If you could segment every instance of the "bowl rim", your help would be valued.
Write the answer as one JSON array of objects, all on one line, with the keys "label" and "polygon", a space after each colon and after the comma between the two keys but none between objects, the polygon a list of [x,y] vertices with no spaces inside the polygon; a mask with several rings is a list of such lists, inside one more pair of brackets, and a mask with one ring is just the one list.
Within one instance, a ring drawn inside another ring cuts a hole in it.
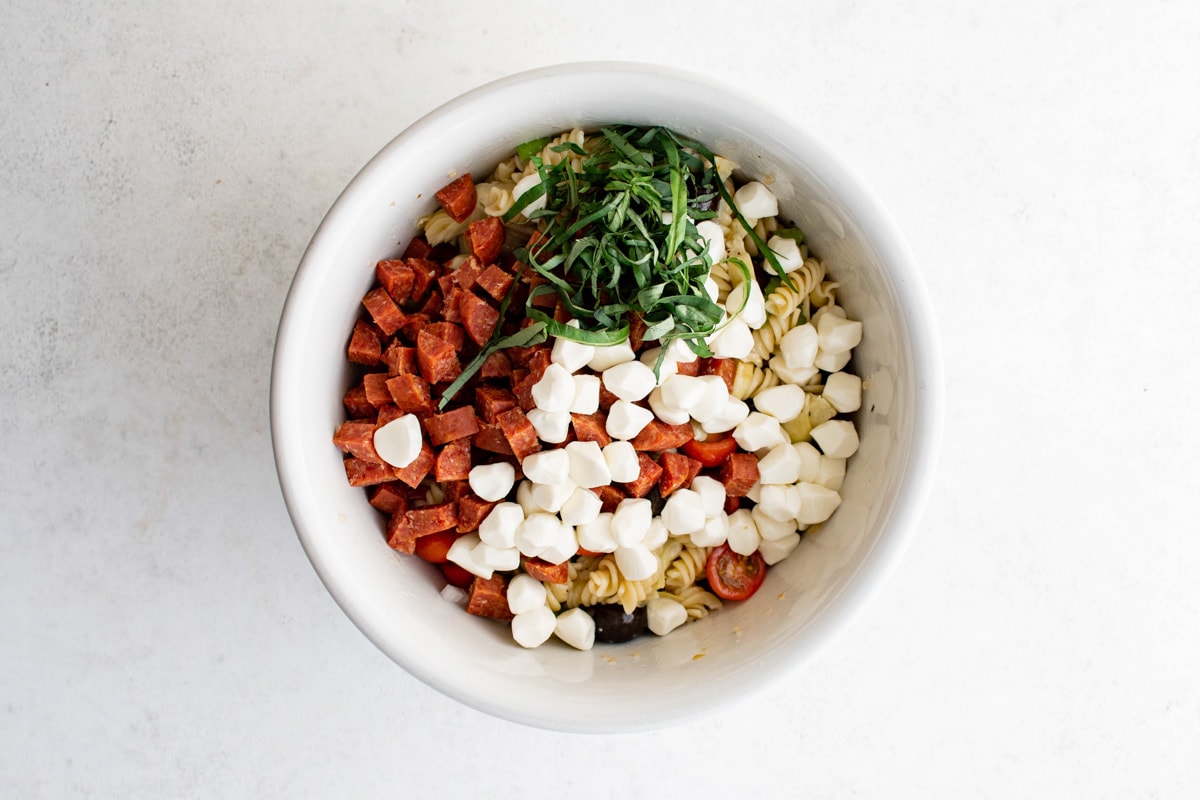
[{"label": "bowl rim", "polygon": [[775,674],[750,691],[728,692],[690,710],[641,724],[545,717],[447,681],[416,664],[400,661],[358,609],[352,588],[335,579],[318,546],[305,509],[306,502],[293,488],[299,447],[289,443],[289,409],[278,389],[287,376],[289,329],[298,323],[288,312],[314,270],[309,257],[329,240],[356,196],[367,192],[377,166],[415,135],[493,91],[548,78],[605,72],[658,76],[706,88],[739,101],[767,121],[800,138],[822,157],[821,172],[837,177],[845,194],[838,194],[878,239],[888,242],[890,272],[901,304],[913,311],[904,318],[917,377],[914,388],[913,431],[895,507],[887,524],[888,535],[880,535],[844,587],[808,626],[811,634],[786,671],[796,670],[821,654],[859,618],[899,565],[916,532],[928,499],[941,449],[944,393],[941,351],[932,306],[909,244],[878,196],[835,150],[793,119],[784,118],[747,93],[704,74],[653,63],[629,61],[578,61],[539,67],[489,81],[442,103],[402,130],[365,163],[328,208],[300,259],[282,308],[273,351],[269,399],[270,435],[278,479],[287,511],[305,553],[329,593],[356,627],[375,645],[414,677],[463,704],[503,719],[542,728],[572,732],[607,733],[654,728],[682,723],[748,698],[782,676]]}]

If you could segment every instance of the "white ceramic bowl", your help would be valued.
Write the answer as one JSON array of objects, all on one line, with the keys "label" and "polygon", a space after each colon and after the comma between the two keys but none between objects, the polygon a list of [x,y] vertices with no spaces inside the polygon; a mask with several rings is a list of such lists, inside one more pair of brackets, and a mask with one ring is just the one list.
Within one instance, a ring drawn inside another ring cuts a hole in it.
[{"label": "white ceramic bowl", "polygon": [[[393,660],[425,683],[479,710],[520,723],[567,731],[608,732],[647,729],[687,720],[760,690],[808,661],[848,625],[895,565],[918,523],[940,436],[941,376],[936,340],[918,268],[892,222],[876,200],[830,151],[793,123],[726,88],[670,68],[594,62],[541,69],[491,83],[457,98],[419,120],[385,147],[349,184],[318,228],[298,269],[278,329],[271,389],[271,423],[276,462],[286,504],[306,552],[329,591],[356,625]],[[331,435],[345,416],[340,399],[350,383],[344,348],[377,260],[398,254],[416,230],[416,220],[434,207],[433,193],[455,172],[483,176],[519,142],[555,132],[616,122],[664,125],[697,139],[739,163],[752,177],[773,176],[783,215],[799,222],[813,248],[840,282],[839,300],[865,327],[864,341],[855,351],[855,368],[869,385],[857,421],[862,445],[849,464],[841,507],[825,528],[772,570],[759,594],[661,638],[651,636],[581,652],[554,642],[533,651],[517,646],[505,625],[472,616],[439,597],[439,573],[427,563],[389,550],[382,535],[383,519],[347,481]]]}]

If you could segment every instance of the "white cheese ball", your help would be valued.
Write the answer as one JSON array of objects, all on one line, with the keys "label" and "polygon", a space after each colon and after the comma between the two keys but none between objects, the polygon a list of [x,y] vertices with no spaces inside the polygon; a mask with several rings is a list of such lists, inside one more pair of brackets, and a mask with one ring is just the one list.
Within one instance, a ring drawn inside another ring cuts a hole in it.
[{"label": "white cheese ball", "polygon": [[842,372],[836,372],[827,377],[822,393],[823,397],[840,413],[850,413],[860,409],[862,398],[862,380],[854,374]]},{"label": "white cheese ball", "polygon": [[740,555],[750,555],[758,549],[761,542],[761,537],[750,510],[746,509],[739,509],[729,516],[727,538],[727,543],[732,551]]},{"label": "white cheese ball", "polygon": [[653,412],[648,409],[623,400],[618,400],[610,407],[605,426],[606,432],[615,439],[622,440],[630,440],[636,437],[654,418]]},{"label": "white cheese ball", "polygon": [[759,548],[759,552],[767,565],[772,566],[783,560],[795,550],[801,541],[801,536],[794,532],[775,540],[769,541],[763,541]]},{"label": "white cheese ball", "polygon": [[575,390],[575,385],[572,374],[557,363],[551,363],[545,370],[540,380],[533,385],[531,392],[535,405],[544,411],[557,412],[568,412],[574,398]]},{"label": "white cheese ball", "polygon": [[595,413],[599,410],[599,401],[601,381],[599,376],[587,374],[577,374],[572,376],[575,386],[575,393],[569,409],[570,413],[589,415]]},{"label": "white cheese ball", "polygon": [[600,445],[594,441],[574,441],[566,445],[564,449],[569,457],[569,476],[571,481],[578,486],[586,488],[594,488],[607,485],[612,481],[611,471],[606,461]]},{"label": "white cheese ball", "polygon": [[490,545],[498,547],[514,547],[516,543],[516,532],[525,518],[525,512],[519,504],[507,502],[500,502],[492,509],[479,525],[478,532],[480,539]]},{"label": "white cheese ball", "polygon": [[474,466],[468,473],[468,483],[472,491],[483,500],[493,502],[504,499],[512,489],[515,479],[515,469],[511,464],[504,462],[499,462],[494,464]]},{"label": "white cheese ball", "polygon": [[533,426],[538,437],[542,441],[553,444],[561,443],[566,440],[571,422],[570,413],[565,411],[557,412],[547,411],[536,407],[527,412],[527,418]]},{"label": "white cheese ball", "polygon": [[641,543],[649,531],[653,513],[650,501],[644,498],[626,498],[619,503],[613,514],[612,523],[612,532],[619,546],[630,547]]},{"label": "white cheese ball", "polygon": [[734,201],[744,217],[758,219],[776,216],[778,212],[778,202],[776,197],[766,185],[758,181],[750,181],[737,189],[734,195]]},{"label": "white cheese ball", "polygon": [[[583,343],[564,337],[556,337],[551,353],[551,359],[552,363],[558,364],[571,373],[576,372],[587,364],[594,357],[595,349],[593,345]],[[566,325],[576,328],[580,328],[578,320],[572,320]]]},{"label": "white cheese ball", "polygon": [[561,640],[572,647],[581,650],[588,650],[593,647],[595,639],[595,626],[593,618],[583,608],[572,608],[558,615],[554,630],[554,634]]},{"label": "white cheese ball", "polygon": [[614,441],[602,448],[603,454],[613,482],[622,483],[628,483],[637,479],[640,474],[640,462],[636,451],[631,443],[627,441]]},{"label": "white cheese ball", "polygon": [[644,363],[635,360],[613,366],[601,373],[603,384],[609,391],[620,399],[632,403],[646,398],[658,383],[653,370]]},{"label": "white cheese ball", "polygon": [[555,616],[548,606],[543,606],[515,616],[511,622],[513,639],[524,648],[535,648],[541,645],[554,633],[557,621]]},{"label": "white cheese ball", "polygon": [[628,339],[615,345],[603,346],[596,346],[593,358],[588,362],[587,366],[596,372],[602,372],[616,365],[634,360],[636,356]]},{"label": "white cheese ball", "polygon": [[805,392],[801,386],[790,384],[782,384],[760,391],[753,398],[755,409],[775,418],[783,423],[789,422],[799,416],[805,406]]},{"label": "white cheese ball", "polygon": [[669,598],[657,598],[647,602],[647,620],[649,629],[657,635],[664,636],[687,621],[688,614],[685,606],[677,601]]},{"label": "white cheese ball", "polygon": [[520,574],[513,577],[510,581],[507,588],[507,597],[509,609],[513,614],[522,614],[547,605],[547,597],[545,588],[540,581],[527,574]]},{"label": "white cheese ball", "polygon": [[697,492],[689,489],[678,489],[669,496],[663,505],[661,518],[667,529],[672,535],[689,535],[703,528],[706,518],[704,500]]},{"label": "white cheese ball", "polygon": [[833,419],[825,422],[813,428],[810,434],[812,439],[820,448],[824,455],[835,458],[847,458],[851,456],[858,450],[859,440],[856,430],[850,421]]},{"label": "white cheese ball", "polygon": [[412,464],[420,454],[424,442],[418,418],[411,414],[406,414],[376,429],[373,436],[373,444],[378,455],[386,462],[395,467],[403,468]]}]

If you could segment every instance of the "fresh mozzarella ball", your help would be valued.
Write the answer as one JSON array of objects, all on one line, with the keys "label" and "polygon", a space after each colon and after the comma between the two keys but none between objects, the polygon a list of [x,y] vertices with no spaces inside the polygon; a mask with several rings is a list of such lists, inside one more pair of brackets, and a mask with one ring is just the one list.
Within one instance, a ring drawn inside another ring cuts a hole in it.
[{"label": "fresh mozzarella ball", "polygon": [[751,501],[756,504],[760,502],[760,497],[762,485],[760,481],[756,480],[752,487],[747,492],[745,496]]},{"label": "fresh mozzarella ball", "polygon": [[636,451],[631,443],[627,441],[615,441],[601,448],[613,482],[626,483],[636,480],[640,474],[640,461]]},{"label": "fresh mozzarella ball", "polygon": [[661,401],[669,408],[690,412],[693,407],[702,400],[705,390],[704,384],[699,377],[678,374],[667,377],[659,388]]},{"label": "fresh mozzarella ball", "polygon": [[658,568],[658,558],[644,545],[639,543],[632,546],[620,546],[615,552],[615,560],[618,568],[623,576],[630,581],[641,581],[646,580],[654,576]]},{"label": "fresh mozzarella ball", "polygon": [[706,244],[707,250],[712,264],[717,264],[724,260],[726,253],[723,231],[719,223],[709,219],[696,223],[697,234]]},{"label": "fresh mozzarella ball", "polygon": [[407,467],[416,460],[422,450],[423,438],[418,418],[411,414],[406,414],[376,429],[373,436],[373,444],[378,455],[386,462],[395,467]]},{"label": "fresh mozzarella ball", "polygon": [[615,439],[626,440],[635,438],[654,418],[653,411],[623,400],[617,400],[610,408],[605,427],[607,433]]},{"label": "fresh mozzarella ball", "polygon": [[479,525],[478,534],[483,542],[496,547],[515,547],[516,537],[517,530],[525,518],[525,512],[519,504],[507,502],[501,502],[494,507]]},{"label": "fresh mozzarella ball", "polygon": [[709,434],[705,431],[700,423],[692,419],[691,425],[694,439],[698,442],[704,442],[709,438]]},{"label": "fresh mozzarella ball", "polygon": [[823,350],[818,350],[817,356],[814,360],[814,366],[825,372],[835,373],[841,370],[848,364],[851,354],[849,350],[835,353],[827,352]]},{"label": "fresh mozzarella ball", "polygon": [[740,318],[735,318],[726,323],[715,335],[709,343],[714,356],[721,358],[745,359],[754,348],[754,337],[748,324]]},{"label": "fresh mozzarella ball", "polygon": [[547,511],[553,513],[558,513],[577,487],[569,478],[560,483],[548,484],[534,483],[530,493],[534,502]]},{"label": "fresh mozzarella ball", "polygon": [[572,608],[558,615],[554,630],[554,634],[561,640],[572,647],[581,650],[589,650],[593,647],[595,638],[595,626],[593,618],[582,608]]},{"label": "fresh mozzarella ball", "polygon": [[839,492],[844,481],[846,469],[846,459],[821,456],[819,460],[819,465],[816,475],[809,481],[821,485],[831,490]]},{"label": "fresh mozzarella ball", "polygon": [[609,368],[602,373],[603,384],[609,391],[620,399],[629,402],[633,402],[644,399],[653,389],[657,384],[657,380],[652,369],[639,361],[630,361]]},{"label": "fresh mozzarella ball", "polygon": [[572,375],[575,386],[574,397],[568,409],[570,413],[583,414],[593,414],[599,410],[599,398],[601,382],[599,376],[587,374]]},{"label": "fresh mozzarella ball", "polygon": [[662,399],[662,387],[657,387],[648,395],[648,404],[656,417],[667,424],[676,425],[687,423],[691,418],[690,412],[684,410],[676,409],[666,404]]},{"label": "fresh mozzarella ball", "polygon": [[750,555],[758,549],[761,542],[761,537],[749,509],[739,509],[729,516],[727,542],[731,550],[740,555]]},{"label": "fresh mozzarella ball", "polygon": [[534,501],[532,497],[532,493],[533,483],[528,480],[522,480],[518,486],[516,494],[516,501],[526,515],[545,510]]},{"label": "fresh mozzarella ball", "polygon": [[689,535],[693,544],[700,547],[715,547],[725,542],[728,534],[728,516],[723,512],[706,519],[703,529]]},{"label": "fresh mozzarella ball", "polygon": [[724,484],[709,476],[701,475],[692,480],[691,489],[699,497],[705,519],[723,513],[724,504],[726,499],[726,492]]},{"label": "fresh mozzarella ball", "polygon": [[622,547],[631,547],[641,543],[649,531],[653,512],[651,502],[644,498],[626,498],[619,503],[612,517],[612,531],[618,545]]},{"label": "fresh mozzarella ball", "polygon": [[788,442],[788,438],[783,432],[778,420],[760,412],[753,412],[748,415],[746,419],[736,426],[733,433],[733,437],[741,448],[747,452],[753,453],[759,450],[773,447]]},{"label": "fresh mozzarella ball", "polygon": [[596,346],[594,355],[586,366],[597,372],[602,372],[616,365],[635,360],[636,356],[627,338],[622,342],[615,345],[603,346]]},{"label": "fresh mozzarella ball", "polygon": [[453,562],[472,574],[485,579],[491,579],[494,570],[478,561],[475,549],[482,542],[476,533],[468,533],[454,540],[447,552],[448,561]]},{"label": "fresh mozzarella ball", "polygon": [[555,630],[557,621],[555,616],[548,606],[543,606],[521,614],[515,615],[512,621],[512,632],[514,640],[523,647],[530,648],[536,648],[546,641]]},{"label": "fresh mozzarella ball", "polygon": [[575,386],[571,373],[557,363],[551,363],[545,370],[540,380],[533,385],[531,391],[534,402],[537,407],[545,411],[567,412],[574,398]]},{"label": "fresh mozzarella ball", "polygon": [[473,554],[477,562],[496,571],[509,571],[516,570],[520,565],[520,553],[516,547],[496,547],[481,541],[474,549]]},{"label": "fresh mozzarella ball", "polygon": [[538,557],[552,564],[561,564],[577,554],[579,548],[576,530],[573,526],[560,522],[551,545],[541,551]]},{"label": "fresh mozzarella ball", "polygon": [[751,510],[752,517],[761,538],[764,542],[780,540],[795,533],[797,529],[797,523],[794,517],[783,520],[776,520],[766,515],[758,505]]},{"label": "fresh mozzarella ball", "polygon": [[561,443],[566,440],[571,421],[570,415],[567,411],[557,412],[546,411],[536,407],[527,412],[527,418],[533,426],[539,439],[545,442],[555,444]]},{"label": "fresh mozzarella ball", "polygon": [[579,544],[581,548],[597,553],[603,553],[612,552],[617,548],[618,544],[613,534],[612,528],[613,512],[601,512],[593,522],[579,524],[576,529]]},{"label": "fresh mozzarella ball", "polygon": [[790,384],[802,386],[808,383],[819,371],[817,366],[794,368],[788,367],[783,355],[776,355],[770,359],[769,366],[780,378]]},{"label": "fresh mozzarella ball", "polygon": [[728,387],[720,376],[712,375],[704,375],[697,378],[703,390],[698,400],[693,403],[690,409],[691,416],[701,423],[714,421],[730,408],[728,402],[729,396]]},{"label": "fresh mozzarella ball", "polygon": [[669,537],[669,532],[666,525],[660,516],[652,517],[650,528],[643,540],[642,544],[652,550],[662,546],[666,542]]},{"label": "fresh mozzarella ball", "polygon": [[[539,174],[534,173],[523,178],[517,182],[512,190],[514,201],[519,200],[521,196],[541,183],[541,178]],[[535,212],[545,208],[547,203],[547,196],[544,194],[527,204],[521,212],[527,217]]]},{"label": "fresh mozzarella ball", "polygon": [[813,428],[810,435],[826,456],[833,458],[848,458],[857,451],[859,444],[859,439],[853,424],[847,420],[838,420],[834,419],[825,422]]},{"label": "fresh mozzarella ball", "polygon": [[535,512],[528,515],[518,528],[516,536],[516,543],[521,553],[528,557],[535,557],[554,544],[559,534],[562,523],[555,515],[547,512]]},{"label": "fresh mozzarella ball", "polygon": [[707,295],[713,303],[718,303],[720,290],[719,286],[713,278],[707,277],[704,282],[704,288]]},{"label": "fresh mozzarella ball", "polygon": [[527,574],[520,574],[513,577],[510,581],[507,588],[507,597],[509,609],[513,614],[522,614],[547,605],[546,589],[541,582]]},{"label": "fresh mozzarella ball", "polygon": [[842,307],[832,303],[822,306],[812,313],[810,321],[814,326],[818,326],[821,319],[826,316],[835,316],[843,319],[847,318],[846,310]]},{"label": "fresh mozzarella ball", "polygon": [[827,520],[841,503],[841,497],[837,492],[815,483],[802,482],[795,486],[800,502],[799,511],[796,515],[797,522],[801,525],[812,525]]},{"label": "fresh mozzarella ball", "polygon": [[682,338],[671,339],[669,346],[667,344],[667,358],[675,361],[679,363],[692,363],[699,357],[692,349],[689,345],[687,340]]},{"label": "fresh mozzarella ball", "polygon": [[[748,282],[744,281],[732,288],[726,299],[725,307],[731,314],[741,307],[741,312],[737,316],[751,329],[759,329],[765,324],[767,317],[765,306],[765,299],[761,289],[757,282],[752,280]],[[743,307],[743,298],[745,302]]]},{"label": "fresh mozzarella ball", "polygon": [[511,463],[499,462],[494,464],[474,466],[468,473],[468,483],[471,489],[477,496],[486,501],[491,502],[502,500],[512,489],[515,479],[515,471]]},{"label": "fresh mozzarella ball", "polygon": [[657,598],[647,602],[647,620],[649,629],[657,635],[664,636],[687,621],[688,614],[686,608],[683,604],[669,598]]},{"label": "fresh mozzarella ball", "polygon": [[676,535],[688,535],[700,530],[704,525],[706,519],[703,500],[697,492],[689,489],[678,489],[668,497],[662,508],[661,517],[670,533]]},{"label": "fresh mozzarella ball", "polygon": [[759,552],[767,565],[771,566],[777,564],[793,552],[799,544],[801,538],[798,534],[793,532],[779,539],[771,541],[763,541],[759,548]]},{"label": "fresh mozzarella ball", "polygon": [[848,352],[862,341],[862,323],[829,314],[821,317],[817,324],[820,350],[831,354]]},{"label": "fresh mozzarella ball", "polygon": [[796,482],[799,478],[802,465],[801,457],[790,443],[775,445],[758,463],[759,471],[759,481],[763,484],[791,484]]},{"label": "fresh mozzarella ball", "polygon": [[566,445],[564,449],[569,457],[569,479],[578,486],[585,488],[594,488],[607,485],[612,481],[611,473],[599,444],[594,441],[574,441]]},{"label": "fresh mozzarella ball", "polygon": [[758,181],[750,181],[737,189],[734,195],[734,201],[744,217],[759,219],[776,216],[778,212],[778,202],[774,194],[762,183]]},{"label": "fresh mozzarella ball", "polygon": [[639,357],[639,361],[644,364],[652,370],[658,367],[657,378],[658,385],[669,376],[677,373],[678,367],[677,363],[669,357],[664,357],[659,365],[659,358],[663,351],[663,347],[655,347],[644,350]]},{"label": "fresh mozzarella ball", "polygon": [[826,379],[822,394],[839,413],[850,413],[860,409],[862,397],[862,382],[859,377],[850,373],[840,372],[835,372]]},{"label": "fresh mozzarella ball", "polygon": [[798,243],[793,239],[776,235],[770,237],[767,242],[767,246],[774,252],[779,263],[785,273],[789,273],[799,268],[804,263]]},{"label": "fresh mozzarella ball", "polygon": [[525,457],[520,464],[525,477],[536,484],[553,484],[565,481],[569,475],[570,465],[570,458],[568,452],[564,449],[551,449],[537,452]]},{"label": "fresh mozzarella ball", "polygon": [[[595,355],[595,346],[583,343],[564,337],[556,337],[551,354],[551,362],[558,364],[571,373],[576,372],[587,364]],[[566,325],[576,328],[580,327],[578,320],[572,320]]]},{"label": "fresh mozzarella ball", "polygon": [[801,465],[800,474],[797,481],[817,482],[822,457],[819,451],[808,441],[795,443],[792,446],[800,457]]},{"label": "fresh mozzarella ball", "polygon": [[788,422],[798,417],[805,407],[805,392],[801,386],[789,384],[782,384],[760,391],[752,398],[756,409],[777,419],[782,423]]},{"label": "fresh mozzarella ball", "polygon": [[596,494],[585,488],[577,487],[563,504],[559,512],[560,517],[565,524],[577,526],[595,521],[601,512],[602,502]]},{"label": "fresh mozzarella ball", "polygon": [[727,395],[725,408],[715,417],[702,423],[702,430],[708,434],[724,433],[733,429],[748,417],[750,410],[748,405],[743,401],[732,396]]},{"label": "fresh mozzarella ball", "polygon": [[440,596],[446,601],[459,606],[465,606],[469,598],[467,592],[457,586],[448,583],[439,592]]},{"label": "fresh mozzarella ball", "polygon": [[813,366],[818,352],[819,342],[818,330],[809,322],[790,329],[780,340],[778,345],[779,351],[789,369],[801,369]]},{"label": "fresh mozzarella ball", "polygon": [[761,513],[774,520],[782,522],[791,519],[795,519],[801,506],[801,497],[795,485],[763,485],[761,489],[757,508],[761,509]]}]

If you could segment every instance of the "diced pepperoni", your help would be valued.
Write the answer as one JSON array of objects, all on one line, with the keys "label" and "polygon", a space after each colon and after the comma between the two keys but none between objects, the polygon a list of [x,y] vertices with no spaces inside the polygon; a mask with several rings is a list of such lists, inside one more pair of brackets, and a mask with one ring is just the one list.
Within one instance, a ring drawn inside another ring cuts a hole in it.
[{"label": "diced pepperoni", "polygon": [[531,376],[536,382],[544,376],[545,371],[552,361],[552,350],[548,347],[541,347],[530,356],[528,368]]},{"label": "diced pepperoni", "polygon": [[404,321],[401,325],[400,330],[400,334],[409,342],[415,345],[419,334],[430,322],[428,315],[416,313],[406,315]]},{"label": "diced pepperoni", "polygon": [[395,403],[389,403],[379,408],[379,412],[376,419],[376,426],[380,427],[404,415],[409,412],[402,411]]},{"label": "diced pepperoni", "polygon": [[606,417],[601,411],[588,415],[571,413],[572,425],[576,440],[584,442],[596,442],[602,447],[606,446],[612,442],[612,437],[606,432]]},{"label": "diced pepperoni", "polygon": [[386,336],[394,335],[404,320],[404,314],[384,289],[380,287],[372,290],[364,296],[362,303],[375,323]]},{"label": "diced pepperoni", "polygon": [[481,450],[502,455],[512,456],[513,452],[503,431],[498,424],[485,424],[481,425],[480,431],[472,437],[472,445]]},{"label": "diced pepperoni", "polygon": [[418,258],[427,258],[433,249],[426,240],[419,236],[413,238],[409,243],[402,255],[403,259]]},{"label": "diced pepperoni", "polygon": [[602,502],[602,512],[611,513],[616,509],[621,500],[625,499],[626,495],[617,487],[610,484],[594,488],[590,490],[600,498]]},{"label": "diced pepperoni", "polygon": [[333,443],[343,451],[364,460],[380,463],[384,463],[376,451],[373,442],[376,426],[375,422],[346,421],[340,425],[333,437]]},{"label": "diced pepperoni", "polygon": [[407,515],[407,509],[398,510],[391,515],[388,521],[385,534],[388,545],[395,550],[411,555],[415,552],[415,548],[417,536],[412,528]]},{"label": "diced pepperoni", "polygon": [[539,581],[561,584],[567,583],[569,575],[569,569],[567,561],[557,564],[552,564],[539,558],[525,558],[523,562],[524,571],[532,577]]},{"label": "diced pepperoni", "polygon": [[741,498],[739,497],[727,494],[724,505],[724,510],[727,515],[731,515],[737,511],[741,506]]},{"label": "diced pepperoni", "polygon": [[444,298],[441,290],[436,288],[430,291],[423,304],[418,308],[417,313],[428,317],[432,319],[441,316],[444,308]]},{"label": "diced pepperoni", "polygon": [[442,486],[445,502],[452,502],[457,504],[460,498],[466,494],[470,493],[469,483],[465,480],[446,481]]},{"label": "diced pepperoni", "polygon": [[658,482],[663,472],[662,468],[644,452],[638,452],[640,472],[638,478],[631,482],[622,484],[627,494],[632,497],[645,497]]},{"label": "diced pepperoni", "polygon": [[459,310],[466,332],[476,344],[483,346],[491,337],[499,320],[499,312],[486,301],[471,292],[464,292],[459,295]]},{"label": "diced pepperoni", "polygon": [[697,358],[690,362],[680,362],[676,364],[677,374],[694,377],[700,375],[701,359]]},{"label": "diced pepperoni", "polygon": [[558,303],[555,307],[553,318],[558,322],[565,324],[571,321],[573,317],[564,301],[560,298]]},{"label": "diced pepperoni", "polygon": [[405,514],[416,537],[453,529],[457,524],[457,509],[455,504],[450,502],[444,502],[437,505],[409,509]]},{"label": "diced pepperoni", "polygon": [[349,418],[358,419],[375,416],[376,408],[367,398],[364,384],[360,383],[347,391],[343,398],[343,404],[346,409]]},{"label": "diced pepperoni", "polygon": [[648,326],[639,314],[631,312],[627,318],[629,325],[629,339],[632,349],[636,352],[642,348],[644,335]]},{"label": "diced pepperoni", "polygon": [[377,279],[395,303],[402,305],[409,301],[415,281],[414,269],[403,260],[384,260],[378,262],[375,270]]},{"label": "diced pepperoni", "polygon": [[474,408],[470,406],[464,406],[439,414],[431,415],[425,422],[425,428],[433,445],[442,445],[455,440],[468,438],[478,432],[479,427]]},{"label": "diced pepperoni", "polygon": [[512,408],[498,415],[497,420],[514,455],[520,460],[536,452],[540,451],[541,447],[534,427],[520,408]]},{"label": "diced pepperoni", "polygon": [[387,367],[389,375],[410,374],[416,374],[418,370],[415,348],[403,345],[399,340],[393,340],[383,352],[380,359]]},{"label": "diced pepperoni", "polygon": [[533,345],[525,347],[510,347],[505,350],[514,368],[528,370],[529,366],[530,360],[537,351],[544,348],[540,345]]},{"label": "diced pepperoni", "polygon": [[349,360],[356,363],[372,366],[378,362],[381,354],[381,342],[374,329],[365,321],[360,319],[356,321],[354,328],[347,350]]},{"label": "diced pepperoni", "polygon": [[451,323],[460,323],[464,320],[460,309],[461,299],[465,293],[458,285],[452,285],[448,293],[444,294],[444,300],[441,312],[445,321]]},{"label": "diced pepperoni", "polygon": [[533,386],[537,383],[537,379],[530,374],[527,370],[522,369],[513,371],[512,384],[514,393],[522,410],[528,411],[534,408],[536,404],[533,398],[532,391]]},{"label": "diced pepperoni", "polygon": [[634,448],[640,451],[660,452],[681,446],[694,438],[694,431],[690,423],[685,423],[678,425],[670,425],[657,419],[652,419],[632,441]]},{"label": "diced pepperoni", "polygon": [[371,486],[392,480],[397,477],[392,467],[385,464],[368,461],[352,456],[344,459],[344,467],[349,484],[356,487]]},{"label": "diced pepperoni", "polygon": [[502,574],[494,574],[492,578],[486,579],[479,577],[472,580],[467,607],[468,613],[475,615],[508,621],[512,619],[513,615],[509,608],[507,597],[507,580]]},{"label": "diced pepperoni", "polygon": [[722,378],[726,385],[728,391],[732,392],[737,368],[737,360],[730,358],[700,358],[700,375],[716,375]]},{"label": "diced pepperoni", "polygon": [[599,405],[602,410],[607,411],[619,398],[610,391],[602,382],[599,391]]},{"label": "diced pepperoni", "polygon": [[447,293],[452,289],[458,286],[455,278],[453,272],[445,272],[438,275],[436,282],[438,287],[443,294]]},{"label": "diced pepperoni", "polygon": [[410,258],[405,261],[414,270],[414,281],[409,301],[414,304],[422,302],[431,285],[440,273],[442,268],[435,262],[425,258]]},{"label": "diced pepperoni", "polygon": [[457,500],[458,517],[456,529],[460,534],[477,530],[482,522],[491,512],[498,503],[483,500],[467,490]]},{"label": "diced pepperoni", "polygon": [[433,405],[429,383],[421,375],[409,374],[399,374],[387,380],[386,387],[398,408],[405,413],[426,414],[432,413]]},{"label": "diced pepperoni", "polygon": [[450,344],[456,351],[461,350],[465,339],[465,335],[462,327],[451,322],[442,321],[429,324],[426,329],[430,333],[435,336]]},{"label": "diced pepperoni", "polygon": [[505,230],[503,222],[499,217],[488,216],[481,220],[476,221],[469,224],[465,233],[466,242],[472,253],[483,263],[492,263],[500,254],[501,248],[505,240]]},{"label": "diced pepperoni", "polygon": [[724,485],[728,496],[740,497],[745,496],[759,479],[759,473],[757,459],[753,454],[734,452],[720,468],[718,478]]},{"label": "diced pepperoni", "polygon": [[460,223],[467,219],[474,210],[477,202],[477,192],[471,174],[464,174],[437,191],[435,195],[440,205],[453,220]]},{"label": "diced pepperoni", "polygon": [[660,495],[665,498],[671,495],[676,489],[690,484],[689,477],[695,465],[695,475],[699,473],[701,463],[685,455],[673,452],[664,452],[659,459],[659,464],[662,470],[659,482]]},{"label": "diced pepperoni", "polygon": [[513,277],[499,266],[492,264],[476,277],[476,283],[481,289],[498,302],[502,300],[509,290],[513,282]]},{"label": "diced pepperoni", "polygon": [[475,407],[479,415],[486,423],[495,424],[499,414],[512,408],[517,407],[518,403],[516,396],[509,390],[501,387],[485,386],[478,386],[475,391]]},{"label": "diced pepperoni", "polygon": [[368,498],[371,505],[385,514],[391,515],[398,510],[402,511],[407,510],[407,501],[408,495],[407,490],[398,482],[392,481],[372,487],[368,491]]},{"label": "diced pepperoni", "polygon": [[416,459],[406,467],[393,467],[395,477],[412,488],[416,488],[432,469],[436,460],[435,452],[427,442],[422,442],[422,448]]},{"label": "diced pepperoni", "polygon": [[511,376],[513,371],[511,363],[503,351],[497,351],[490,354],[485,360],[480,369],[479,376],[484,379],[498,378]]},{"label": "diced pepperoni", "polygon": [[449,343],[422,329],[417,336],[417,353],[419,369],[424,378],[431,384],[452,381],[462,372],[456,349]]},{"label": "diced pepperoni", "polygon": [[462,291],[470,291],[475,284],[478,277],[484,270],[483,264],[475,255],[470,255],[465,259],[453,273],[454,280]]},{"label": "diced pepperoni", "polygon": [[364,388],[368,402],[377,408],[392,402],[392,398],[386,385],[389,378],[388,373],[369,373],[364,376]]},{"label": "diced pepperoni", "polygon": [[441,483],[468,479],[471,466],[471,441],[468,437],[449,442],[438,452],[435,463],[434,472],[435,480]]},{"label": "diced pepperoni", "polygon": [[695,478],[699,475],[704,465],[699,460],[689,457],[688,470],[684,486],[690,487]]}]

